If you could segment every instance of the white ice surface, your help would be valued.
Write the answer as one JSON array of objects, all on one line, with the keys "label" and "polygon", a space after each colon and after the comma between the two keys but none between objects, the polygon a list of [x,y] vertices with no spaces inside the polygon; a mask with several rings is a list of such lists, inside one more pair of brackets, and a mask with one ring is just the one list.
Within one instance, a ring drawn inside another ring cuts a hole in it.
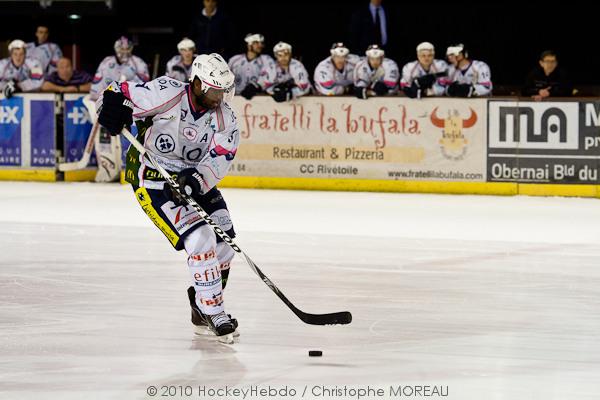
[{"label": "white ice surface", "polygon": [[[331,399],[356,398],[351,391],[324,395],[322,388],[343,390],[377,388],[386,394],[362,399],[391,398],[389,388],[431,385],[448,391],[447,399],[600,399],[600,200],[591,199],[314,192],[223,189],[242,248],[300,309],[315,313],[350,310],[355,318],[349,326],[308,326],[297,319],[239,258],[233,263],[225,306],[240,322],[241,339],[231,347],[192,334],[186,294],[188,279],[184,254],[175,251],[139,208],[129,187],[121,185],[17,183],[0,182],[0,399],[92,399],[209,398],[209,389],[294,388],[297,396],[245,397],[274,399],[305,398]],[[307,351],[320,348],[323,358],[308,358]],[[149,385],[158,388],[156,397],[146,395]],[[220,398],[243,399],[241,395]]]}]

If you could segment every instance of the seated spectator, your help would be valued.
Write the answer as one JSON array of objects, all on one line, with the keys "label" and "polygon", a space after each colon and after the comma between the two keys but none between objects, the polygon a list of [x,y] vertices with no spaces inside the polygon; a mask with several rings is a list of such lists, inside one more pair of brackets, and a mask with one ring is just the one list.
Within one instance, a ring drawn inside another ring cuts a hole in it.
[{"label": "seated spectator", "polygon": [[556,53],[550,50],[546,50],[540,55],[539,64],[528,76],[522,91],[523,96],[531,96],[534,100],[539,101],[548,97],[563,97],[572,96],[573,92],[573,87],[567,75],[566,71],[558,66],[558,61]]},{"label": "seated spectator", "polygon": [[75,71],[74,72],[70,58],[62,57],[57,61],[57,70],[51,74],[46,76],[45,82],[43,84],[41,90],[45,92],[69,93],[90,92],[92,78],[86,71]]},{"label": "seated spectator", "polygon": [[190,81],[189,80],[193,61],[197,55],[195,53],[195,44],[190,38],[185,38],[178,43],[177,48],[180,54],[173,57],[167,62],[166,75],[174,79],[184,82]]},{"label": "seated spectator", "polygon": [[60,48],[57,44],[48,41],[49,35],[49,28],[45,25],[38,25],[35,34],[37,41],[27,43],[27,52],[29,56],[38,59],[41,65],[45,75],[49,74],[56,71],[57,63],[62,56],[62,52]]},{"label": "seated spectator", "polygon": [[92,99],[95,101],[108,85],[113,81],[123,82],[124,81],[132,81],[140,83],[145,82],[149,80],[149,73],[147,64],[140,58],[132,54],[133,48],[133,43],[127,38],[123,36],[116,41],[114,45],[115,55],[105,57],[98,67],[93,79],[90,94]]},{"label": "seated spectator", "polygon": [[247,49],[246,53],[239,54],[232,57],[229,61],[229,66],[235,77],[236,93],[240,94],[245,98],[249,100],[257,94],[263,92],[264,90],[259,83],[260,72],[265,70],[270,65],[274,65],[274,60],[268,55],[263,55],[262,52],[264,48],[264,35],[257,33],[253,34],[249,33],[244,39],[247,45]]},{"label": "seated spectator", "polygon": [[308,74],[303,64],[299,61],[292,58],[292,46],[284,42],[279,42],[274,46],[273,51],[276,58],[276,62],[270,63],[261,75],[260,85],[265,88],[266,92],[271,95],[276,102],[283,102],[288,101],[310,93],[311,87]]},{"label": "seated spectator", "polygon": [[467,50],[463,44],[457,44],[447,48],[447,53],[448,60],[451,65],[448,71],[448,76],[446,94],[452,97],[463,97],[486,96],[491,95],[492,89],[491,74],[489,66],[485,62],[469,59]]},{"label": "seated spectator", "polygon": [[38,60],[27,56],[25,42],[17,39],[10,42],[8,46],[9,57],[0,60],[0,89],[6,98],[10,98],[16,92],[29,92],[38,91],[41,87],[44,81],[42,68]]},{"label": "seated spectator", "polygon": [[408,63],[403,67],[400,85],[405,94],[411,98],[417,98],[435,96],[442,96],[445,92],[445,85],[448,67],[445,61],[434,58],[435,53],[434,46],[428,42],[422,42],[416,47],[417,57],[417,61],[413,61]]},{"label": "seated spectator", "polygon": [[359,59],[358,55],[349,54],[349,50],[342,42],[334,43],[330,50],[330,56],[320,62],[314,72],[314,81],[316,90],[323,95],[342,95],[350,92],[353,87],[353,74],[355,66]]},{"label": "seated spectator", "polygon": [[362,99],[367,99],[368,97],[389,95],[397,93],[398,89],[399,70],[396,62],[385,57],[385,51],[375,44],[369,46],[366,52],[366,58],[358,62],[354,71],[354,88],[356,97]]}]

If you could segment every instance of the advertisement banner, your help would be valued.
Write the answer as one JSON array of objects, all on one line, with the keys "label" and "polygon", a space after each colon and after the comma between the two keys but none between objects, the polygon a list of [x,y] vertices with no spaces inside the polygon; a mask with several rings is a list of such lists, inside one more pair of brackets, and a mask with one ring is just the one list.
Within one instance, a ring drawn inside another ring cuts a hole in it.
[{"label": "advertisement banner", "polygon": [[7,99],[3,98],[0,102],[0,166],[20,166],[22,162],[22,151],[21,142],[22,122],[24,114],[24,98],[17,96]]},{"label": "advertisement banner", "polygon": [[486,99],[448,99],[432,98],[417,100],[399,97],[374,98],[363,100],[347,97],[307,97],[287,103],[276,103],[268,96],[258,96],[248,101],[237,95],[233,103],[241,132],[241,144],[230,173],[239,176],[328,178],[349,179],[463,181],[482,182],[486,177]]},{"label": "advertisement banner", "polygon": [[[65,94],[64,97],[64,152],[65,162],[74,162],[78,161],[82,158],[85,147],[92,128],[92,123],[87,109],[83,103],[83,95]],[[93,151],[90,158],[89,166],[97,166],[95,151]]]},{"label": "advertisement banner", "polygon": [[600,102],[582,102],[572,101],[550,102],[528,102],[490,100],[488,104],[488,181],[493,182],[546,183],[565,184],[598,184],[598,161],[600,157]]},{"label": "advertisement banner", "polygon": [[56,126],[54,98],[43,100],[29,100],[31,139],[31,154],[30,165],[33,167],[55,167],[56,163]]}]

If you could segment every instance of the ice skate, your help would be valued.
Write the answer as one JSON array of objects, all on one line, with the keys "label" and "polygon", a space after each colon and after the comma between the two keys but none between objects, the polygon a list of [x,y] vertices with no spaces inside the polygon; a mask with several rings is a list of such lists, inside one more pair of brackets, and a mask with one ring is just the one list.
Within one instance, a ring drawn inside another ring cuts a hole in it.
[{"label": "ice skate", "polygon": [[[191,321],[194,326],[194,333],[197,335],[213,335],[214,333],[207,321],[208,316],[203,313],[197,306],[195,302],[195,292],[194,288],[190,286],[188,289],[188,296],[191,308]],[[234,338],[240,336],[238,329],[238,322],[236,318],[232,318],[230,314],[227,315],[233,325],[235,330],[233,333]]]}]

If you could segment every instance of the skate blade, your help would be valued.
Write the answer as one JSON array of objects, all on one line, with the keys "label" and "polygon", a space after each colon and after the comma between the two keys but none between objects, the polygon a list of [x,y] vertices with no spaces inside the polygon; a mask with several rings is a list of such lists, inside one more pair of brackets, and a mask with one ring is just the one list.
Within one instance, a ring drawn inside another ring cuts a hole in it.
[{"label": "skate blade", "polygon": [[223,336],[218,336],[217,339],[220,343],[227,344],[234,344],[234,340],[233,333],[229,333],[231,334],[221,335]]},{"label": "skate blade", "polygon": [[[214,334],[210,329],[208,326],[194,326],[194,333],[199,336],[214,336]],[[240,332],[236,329],[232,334],[234,338],[236,338],[240,336]]]}]

